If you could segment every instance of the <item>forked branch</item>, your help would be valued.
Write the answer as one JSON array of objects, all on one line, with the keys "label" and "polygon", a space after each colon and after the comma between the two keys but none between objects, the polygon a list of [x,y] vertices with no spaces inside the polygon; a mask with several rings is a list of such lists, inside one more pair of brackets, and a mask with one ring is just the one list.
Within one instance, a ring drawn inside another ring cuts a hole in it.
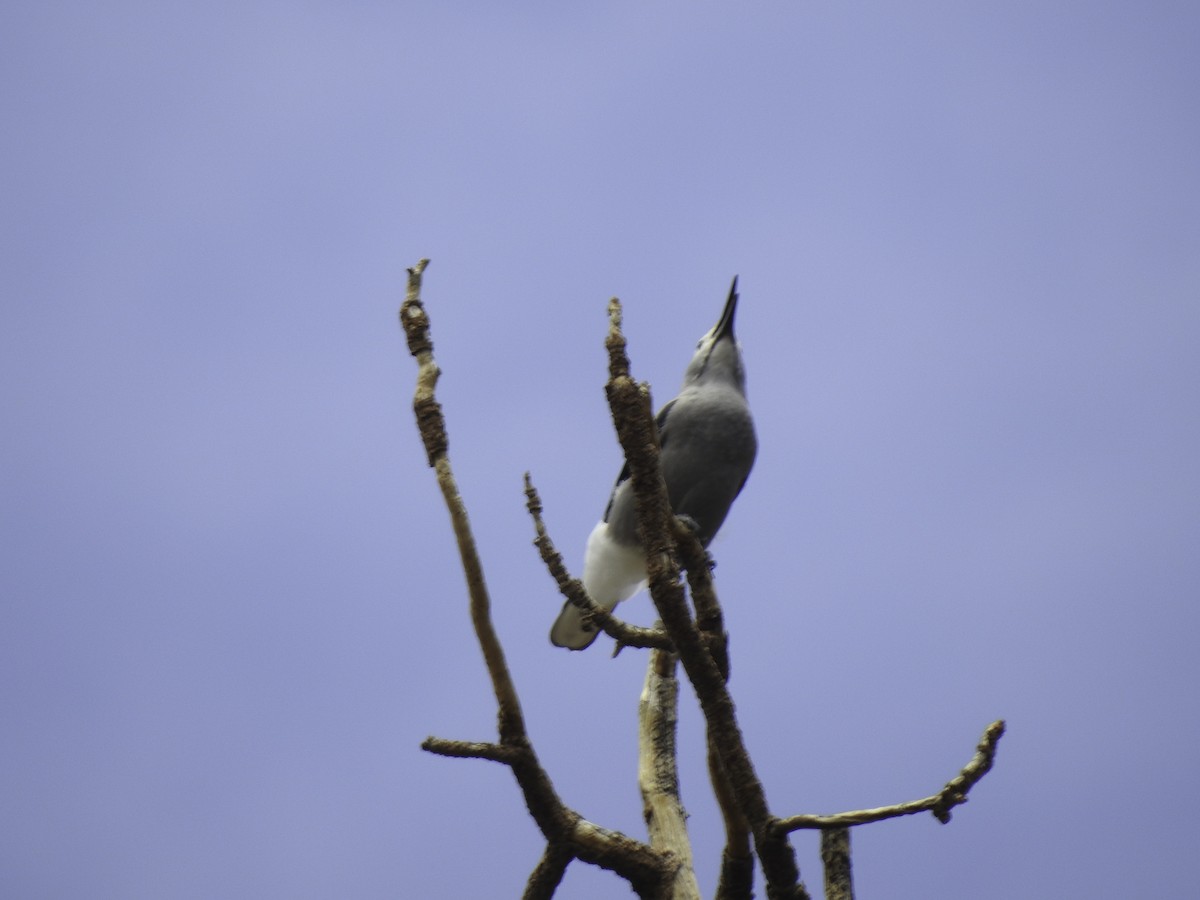
[{"label": "forked branch", "polygon": [[429,261],[424,259],[408,271],[408,287],[399,315],[410,351],[419,365],[413,407],[429,464],[434,470],[450,516],[468,588],[471,616],[498,706],[498,743],[455,742],[430,736],[421,746],[428,751],[447,756],[484,758],[509,766],[524,795],[528,809],[548,842],[547,852],[531,878],[525,895],[532,897],[550,897],[570,859],[578,858],[612,870],[627,879],[641,897],[658,899],[678,868],[678,861],[630,837],[594,825],[561,802],[528,737],[519,698],[491,619],[491,604],[468,516],[451,469],[444,415],[434,393],[440,372],[434,359],[429,320],[420,297],[422,275]]}]

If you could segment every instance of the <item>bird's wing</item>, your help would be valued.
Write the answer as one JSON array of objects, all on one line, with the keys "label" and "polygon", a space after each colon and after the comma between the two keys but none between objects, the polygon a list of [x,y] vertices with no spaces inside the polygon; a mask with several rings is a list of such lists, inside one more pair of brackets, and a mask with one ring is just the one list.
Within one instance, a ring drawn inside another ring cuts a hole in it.
[{"label": "bird's wing", "polygon": [[655,420],[659,438],[660,448],[665,446],[667,431],[667,421],[669,412],[676,402],[677,398],[669,401],[664,405],[657,415]]},{"label": "bird's wing", "polygon": [[[667,421],[669,412],[675,402],[674,398],[661,408],[655,419],[658,435],[660,450],[665,447],[668,437]],[[618,490],[623,483],[629,479],[631,474],[628,461],[626,461],[618,476],[604,514],[603,521],[607,522]]]}]

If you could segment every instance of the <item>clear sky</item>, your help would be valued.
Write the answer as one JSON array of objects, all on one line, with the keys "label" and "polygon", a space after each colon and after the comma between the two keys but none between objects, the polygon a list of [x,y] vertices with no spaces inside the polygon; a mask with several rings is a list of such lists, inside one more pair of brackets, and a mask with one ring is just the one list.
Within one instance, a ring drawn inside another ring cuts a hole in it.
[{"label": "clear sky", "polygon": [[[674,394],[697,338],[714,323],[733,274],[741,276],[739,325],[761,445],[756,469],[712,550],[733,643],[733,689],[748,742],[776,813],[828,813],[931,794],[963,765],[990,720],[1009,720],[997,765],[946,827],[925,816],[854,831],[856,878],[862,898],[1197,897],[1200,581],[1200,11],[1195,3],[1015,2],[996,4],[613,2],[580,11],[565,3],[11,3],[0,14],[0,593],[0,894],[8,898],[517,897],[543,846],[508,771],[491,763],[437,759],[417,749],[423,736],[489,739],[495,710],[469,626],[453,540],[409,412],[415,371],[396,321],[407,266],[431,256],[425,284],[454,456],[534,741],[564,799],[592,821],[642,837],[633,736],[643,656],[556,651],[546,634],[561,602],[532,548],[520,477],[531,470],[555,540],[575,568],[621,462],[603,398],[605,302],[622,297],[634,369],[662,403]],[[713,890],[721,828],[708,792],[694,699],[683,697],[683,787],[705,892]],[[562,897],[625,896],[611,876],[574,866]],[[821,890],[816,836],[795,837],[808,887]],[[645,595],[621,608],[635,623],[653,620]]]}]

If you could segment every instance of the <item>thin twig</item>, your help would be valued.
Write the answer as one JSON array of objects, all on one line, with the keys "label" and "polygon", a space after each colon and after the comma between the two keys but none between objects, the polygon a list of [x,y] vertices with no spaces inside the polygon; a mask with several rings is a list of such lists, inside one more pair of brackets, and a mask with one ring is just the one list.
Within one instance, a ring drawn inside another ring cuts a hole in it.
[{"label": "thin twig", "polygon": [[550,843],[546,848],[541,858],[528,879],[522,900],[548,900],[553,897],[561,881],[567,867],[574,857],[570,851],[562,846]]},{"label": "thin twig", "polygon": [[713,560],[701,543],[695,532],[676,516],[672,521],[673,537],[681,566],[686,570],[690,593],[696,616],[696,625],[708,651],[715,661],[724,681],[728,683],[730,676],[730,662],[728,648],[728,635],[724,628],[724,617],[712,581]]},{"label": "thin twig", "polygon": [[456,758],[478,758],[510,765],[514,762],[520,749],[490,742],[472,742],[439,738],[431,736],[422,741],[421,748],[426,751],[438,755]]},{"label": "thin twig", "polygon": [[534,542],[544,563],[563,596],[583,612],[585,622],[591,622],[617,641],[617,647],[657,648],[667,650],[673,649],[669,637],[660,629],[643,628],[623,621],[597,605],[588,596],[580,580],[571,578],[546,529],[542,515],[543,508],[540,498],[528,472],[524,476],[527,508],[534,522],[536,535]]},{"label": "thin twig", "polygon": [[950,821],[952,808],[968,801],[967,793],[991,768],[994,762],[998,741],[1005,731],[1005,721],[999,720],[986,727],[973,757],[955,778],[950,781],[938,793],[922,799],[880,808],[860,810],[830,815],[798,815],[779,820],[776,827],[789,832],[804,829],[842,828],[929,811],[944,824]]}]

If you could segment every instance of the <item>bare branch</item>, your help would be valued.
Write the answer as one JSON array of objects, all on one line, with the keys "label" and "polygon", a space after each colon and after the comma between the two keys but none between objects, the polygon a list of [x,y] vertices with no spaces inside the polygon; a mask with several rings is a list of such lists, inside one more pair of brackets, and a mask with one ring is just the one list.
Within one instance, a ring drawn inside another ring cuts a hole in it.
[{"label": "bare branch", "polygon": [[[728,777],[724,770],[710,730],[707,739],[707,759],[711,783],[724,821],[726,838],[716,896],[717,900],[751,900],[753,887],[754,865],[750,827],[742,813]],[[680,562],[687,572],[689,591],[696,614],[696,623],[707,651],[713,658],[723,679],[727,684],[730,674],[727,634],[724,629],[723,615],[712,581],[711,573],[714,563],[694,532],[677,517],[673,521],[673,533]]]},{"label": "bare branch", "polygon": [[478,758],[511,765],[520,751],[520,749],[489,742],[472,742],[439,738],[431,736],[422,741],[421,748],[425,751],[443,756],[457,758]]},{"label": "bare branch", "polygon": [[832,828],[821,831],[821,852],[825,873],[825,900],[854,900],[851,869],[850,832],[845,828]]},{"label": "bare branch", "polygon": [[471,617],[492,683],[499,710],[499,730],[502,743],[525,740],[525,727],[518,697],[490,617],[490,600],[466,509],[453,475],[448,454],[448,440],[443,413],[434,393],[440,371],[434,359],[428,318],[420,297],[422,277],[429,260],[423,259],[410,270],[407,292],[399,314],[410,351],[418,361],[417,385],[413,403],[418,425],[430,465],[434,468],[452,523],[469,592]]},{"label": "bare branch", "polygon": [[643,809],[652,847],[672,854],[680,864],[668,894],[671,900],[700,900],[699,887],[695,877],[692,853],[686,825],[686,815],[681,802],[678,779],[676,741],[678,682],[675,675],[676,661],[673,653],[654,649],[649,656],[646,678],[638,709],[639,754],[638,779],[643,801]]},{"label": "bare branch", "polygon": [[710,778],[725,825],[726,839],[722,855],[721,869],[716,896],[716,900],[751,900],[753,895],[754,865],[750,828],[738,805],[710,733],[707,742],[707,756]]},{"label": "bare branch", "polygon": [[554,894],[561,881],[567,867],[574,857],[572,853],[560,845],[548,844],[544,853],[527,882],[526,889],[523,895],[523,900],[549,900]]},{"label": "bare branch", "polygon": [[672,520],[673,536],[680,564],[687,572],[689,591],[696,614],[696,625],[708,651],[715,661],[724,681],[728,682],[730,675],[730,662],[728,652],[728,635],[724,628],[723,612],[719,604],[712,580],[711,574],[715,564],[694,532],[677,517]]},{"label": "bare branch", "polygon": [[617,650],[625,646],[645,648],[673,649],[669,637],[660,629],[643,628],[623,621],[597,605],[588,596],[580,580],[571,578],[561,557],[549,536],[542,517],[543,505],[527,471],[524,477],[527,508],[534,522],[536,534],[534,542],[544,563],[564,597],[583,611],[585,621],[589,620],[617,641]]},{"label": "bare branch", "polygon": [[1004,720],[997,720],[988,726],[977,746],[975,755],[956,778],[952,779],[939,794],[939,800],[932,809],[934,815],[943,825],[951,820],[950,809],[967,801],[967,795],[971,788],[993,767],[998,741],[1007,729]]},{"label": "bare branch", "polygon": [[618,872],[642,897],[657,898],[675,870],[675,862],[641,842],[590,823],[562,803],[528,738],[518,696],[491,618],[490,600],[470,523],[450,465],[445,419],[434,392],[440,372],[434,359],[429,319],[419,295],[427,259],[408,270],[408,287],[399,315],[411,354],[418,360],[418,372],[413,407],[429,464],[434,468],[452,523],[469,594],[471,618],[497,701],[499,744],[484,744],[431,738],[423,743],[423,749],[443,755],[485,758],[507,764],[521,788],[530,813],[551,845],[572,856]]},{"label": "bare branch", "polygon": [[992,768],[999,739],[1005,733],[1005,722],[999,719],[986,728],[973,757],[957,776],[949,782],[938,793],[919,800],[883,807],[823,816],[817,815],[799,815],[780,820],[775,827],[788,832],[803,829],[819,829],[842,828],[929,811],[944,824],[950,821],[952,808],[966,802],[968,791]]}]

